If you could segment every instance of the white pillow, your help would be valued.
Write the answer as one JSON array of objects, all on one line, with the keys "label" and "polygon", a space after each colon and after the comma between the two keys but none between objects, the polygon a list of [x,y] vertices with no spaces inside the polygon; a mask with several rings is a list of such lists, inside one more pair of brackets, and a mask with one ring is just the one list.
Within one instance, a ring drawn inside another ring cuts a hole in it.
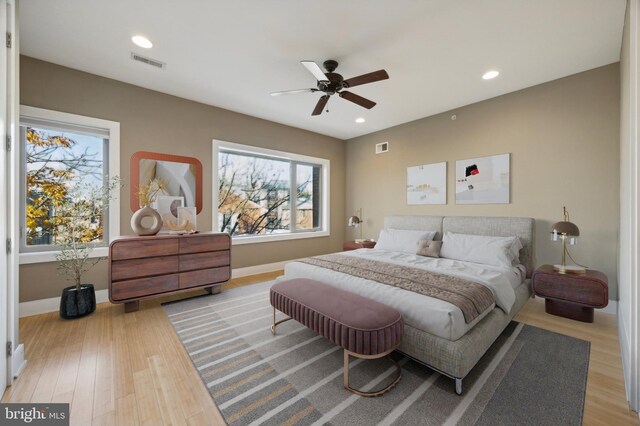
[{"label": "white pillow", "polygon": [[418,248],[418,242],[421,240],[433,240],[437,231],[402,230],[392,229],[384,229],[380,231],[379,238],[375,248],[380,249],[415,254]]},{"label": "white pillow", "polygon": [[510,268],[514,261],[518,259],[518,255],[522,245],[518,237],[498,237],[460,234],[446,232],[443,238],[443,243],[440,254],[441,257],[458,260],[467,261],[506,268]]},{"label": "white pillow", "polygon": [[511,262],[513,266],[516,266],[520,264],[520,258],[519,260],[520,251],[523,247],[522,243],[519,237],[509,237],[514,239],[513,240],[513,241],[510,248],[510,252],[512,256],[511,258]]}]

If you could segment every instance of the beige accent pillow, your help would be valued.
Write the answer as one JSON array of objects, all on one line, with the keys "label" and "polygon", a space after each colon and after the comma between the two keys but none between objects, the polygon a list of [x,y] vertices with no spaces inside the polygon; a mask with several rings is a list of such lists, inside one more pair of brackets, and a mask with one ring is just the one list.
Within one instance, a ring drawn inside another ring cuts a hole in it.
[{"label": "beige accent pillow", "polygon": [[421,256],[439,258],[440,251],[442,246],[442,241],[424,240],[420,240],[418,243],[418,249],[416,254]]}]

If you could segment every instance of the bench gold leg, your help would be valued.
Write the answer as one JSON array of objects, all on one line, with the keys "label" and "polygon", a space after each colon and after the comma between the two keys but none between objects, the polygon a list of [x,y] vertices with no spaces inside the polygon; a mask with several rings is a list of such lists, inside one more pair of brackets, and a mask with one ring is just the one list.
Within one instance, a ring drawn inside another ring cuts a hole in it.
[{"label": "bench gold leg", "polygon": [[274,306],[273,311],[273,324],[271,327],[271,331],[274,336],[276,333],[276,326],[282,323],[292,319],[291,317],[287,317],[278,321],[276,321],[276,310]]},{"label": "bench gold leg", "polygon": [[[375,397],[383,395],[397,385],[401,379],[401,369],[398,363],[388,355],[396,349],[394,348],[384,353],[376,355],[363,355],[351,352],[345,349],[344,350],[343,384],[345,389],[358,395],[366,397]],[[386,356],[395,365],[397,374],[393,382],[382,389],[375,391],[366,392],[351,387],[349,383],[349,356],[351,355],[357,358],[368,359],[377,359]]]}]

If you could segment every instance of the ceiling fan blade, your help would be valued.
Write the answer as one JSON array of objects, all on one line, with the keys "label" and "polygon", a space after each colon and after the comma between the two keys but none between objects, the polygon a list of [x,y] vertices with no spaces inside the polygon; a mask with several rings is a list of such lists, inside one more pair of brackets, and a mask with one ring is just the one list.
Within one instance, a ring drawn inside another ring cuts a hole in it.
[{"label": "ceiling fan blade", "polygon": [[318,81],[327,81],[329,80],[322,70],[321,69],[315,62],[311,61],[301,61],[302,65],[306,67],[314,76]]},{"label": "ceiling fan blade", "polygon": [[288,95],[293,94],[306,93],[310,93],[318,91],[318,89],[308,88],[310,89],[302,89],[283,91],[275,92],[271,92],[270,95],[273,96]]},{"label": "ceiling fan blade", "polygon": [[390,77],[385,70],[381,70],[373,72],[357,76],[343,81],[346,87],[352,87],[360,85],[374,82],[387,79]]},{"label": "ceiling fan blade", "polygon": [[320,115],[324,109],[328,101],[330,96],[328,95],[323,95],[319,100],[314,109],[312,113],[312,116]]},{"label": "ceiling fan blade", "polygon": [[368,99],[362,97],[351,92],[347,91],[342,91],[338,93],[340,97],[350,101],[365,108],[370,109],[374,107],[376,103]]}]

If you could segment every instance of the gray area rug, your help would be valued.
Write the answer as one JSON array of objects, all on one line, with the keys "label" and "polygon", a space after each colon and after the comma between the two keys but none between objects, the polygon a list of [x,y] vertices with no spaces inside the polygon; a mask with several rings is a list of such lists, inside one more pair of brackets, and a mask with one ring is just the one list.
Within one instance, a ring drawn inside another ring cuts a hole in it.
[{"label": "gray area rug", "polygon": [[[295,321],[288,321],[278,327],[278,336],[271,335],[272,311],[267,294],[272,281],[230,290],[217,295],[209,295],[165,304],[164,309],[211,395],[229,425],[283,424],[288,425],[457,425],[581,425],[590,347],[588,342],[518,323],[512,322],[464,381],[464,394],[459,396],[454,393],[453,381],[398,353],[393,353],[404,369],[401,382],[384,396],[373,398],[358,397],[342,388],[342,350]],[[393,378],[394,369],[388,360],[351,360],[351,385],[368,390],[380,388]]]}]

